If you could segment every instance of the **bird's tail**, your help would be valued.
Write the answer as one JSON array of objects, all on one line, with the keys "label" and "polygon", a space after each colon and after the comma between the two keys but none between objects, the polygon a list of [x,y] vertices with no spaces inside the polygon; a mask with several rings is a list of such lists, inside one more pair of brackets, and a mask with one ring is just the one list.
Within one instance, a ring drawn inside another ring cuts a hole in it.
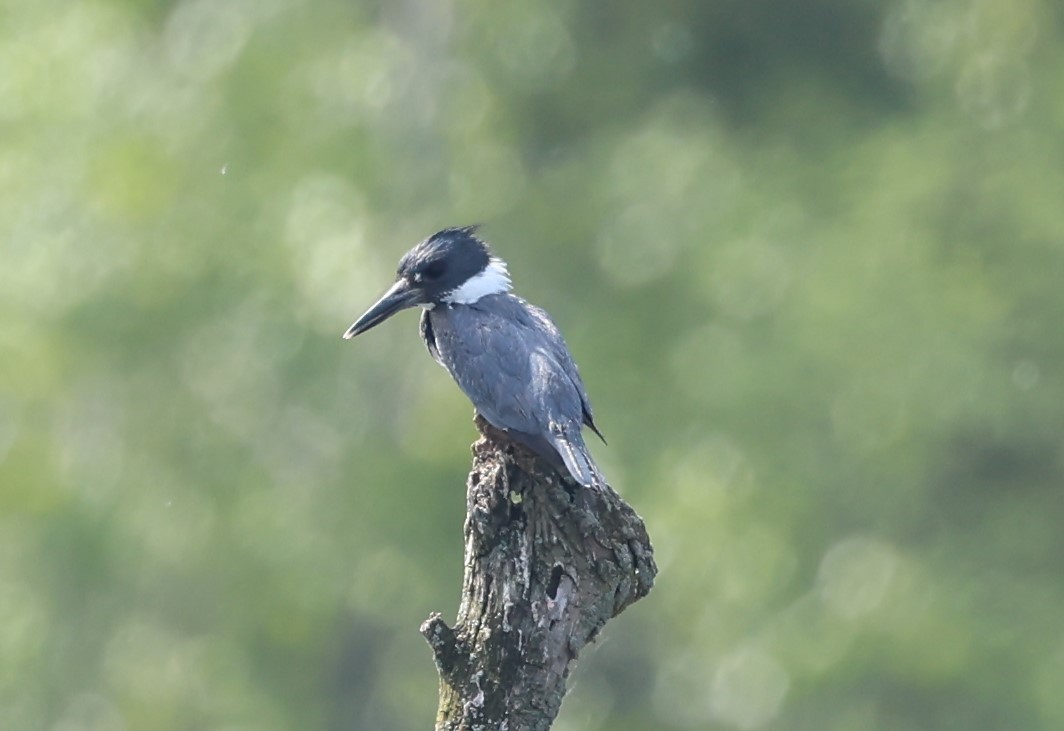
[{"label": "bird's tail", "polygon": [[552,430],[551,437],[551,443],[563,462],[567,470],[575,481],[585,487],[591,487],[602,482],[602,475],[589,453],[582,437],[579,433],[573,434],[567,434],[560,430]]}]

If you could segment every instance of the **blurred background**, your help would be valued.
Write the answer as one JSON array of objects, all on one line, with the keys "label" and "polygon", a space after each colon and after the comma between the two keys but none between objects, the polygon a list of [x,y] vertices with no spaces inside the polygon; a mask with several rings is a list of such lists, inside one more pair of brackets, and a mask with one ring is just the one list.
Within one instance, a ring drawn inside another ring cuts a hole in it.
[{"label": "blurred background", "polygon": [[591,445],[609,478],[647,520],[661,569],[655,592],[614,621],[577,667],[557,730],[1064,729],[1064,6],[1054,0],[675,0],[663,3],[263,0],[0,0],[0,729],[21,731],[429,729],[436,709],[436,671],[417,626],[434,609],[453,622],[459,596],[465,480],[474,433],[469,404],[422,348],[413,311],[348,344],[339,335],[391,281],[399,255],[439,227],[476,222],[510,265],[518,292],[552,311],[580,363],[609,446]]}]

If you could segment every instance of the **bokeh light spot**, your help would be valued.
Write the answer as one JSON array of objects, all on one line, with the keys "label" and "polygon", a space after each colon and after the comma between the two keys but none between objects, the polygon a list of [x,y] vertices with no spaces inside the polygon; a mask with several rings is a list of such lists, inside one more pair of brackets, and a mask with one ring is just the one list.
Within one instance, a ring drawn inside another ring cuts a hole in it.
[{"label": "bokeh light spot", "polygon": [[802,596],[774,619],[768,633],[772,646],[776,652],[796,674],[816,674],[824,673],[844,659],[857,633],[851,624],[839,621],[835,613],[827,609],[816,593],[811,592]]},{"label": "bokeh light spot", "polygon": [[649,205],[632,205],[605,222],[596,241],[600,265],[605,275],[619,285],[633,287],[645,285],[668,274],[675,266],[678,241],[662,223],[661,212]]},{"label": "bokeh light spot", "polygon": [[104,695],[96,693],[80,693],[73,696],[68,702],[60,720],[52,727],[51,731],[126,731],[128,726],[119,708],[113,700]]},{"label": "bokeh light spot", "polygon": [[215,2],[211,0],[185,0],[173,12],[167,22],[164,34],[164,49],[171,65],[178,73],[198,81],[205,81],[216,75],[232,64],[241,51],[251,32],[251,17],[248,11],[254,3],[240,2]]},{"label": "bokeh light spot", "polygon": [[144,703],[168,705],[177,702],[205,679],[201,668],[199,647],[197,643],[176,636],[159,624],[142,617],[134,617],[119,624],[119,628],[110,638],[104,653],[104,676],[109,687],[118,694]]},{"label": "bokeh light spot", "polygon": [[365,243],[367,214],[361,193],[343,178],[323,173],[313,173],[298,181],[293,190],[288,204],[285,231],[293,273],[303,303],[310,311],[308,326],[318,328],[325,333],[338,316],[346,316],[355,310],[354,295],[364,300],[367,293],[377,292],[389,278],[373,266],[375,260],[367,255]]},{"label": "bokeh light spot", "polygon": [[417,69],[413,52],[402,39],[384,29],[376,29],[351,40],[337,48],[328,48],[304,70],[312,94],[318,106],[319,115],[315,118],[330,127],[367,119],[376,119],[405,93],[415,76]]},{"label": "bokeh light spot", "polygon": [[945,68],[965,29],[965,19],[957,3],[947,2],[930,2],[926,0],[906,0],[895,4],[888,12],[880,39],[879,50],[887,69],[897,77],[912,81],[917,81],[933,77]]},{"label": "bokeh light spot", "polygon": [[551,5],[511,5],[512,11],[498,18],[497,36],[495,48],[504,68],[513,80],[525,87],[537,90],[556,86],[568,76],[575,62],[576,48],[569,34],[569,29]]},{"label": "bokeh light spot", "polygon": [[657,675],[653,697],[656,713],[671,724],[686,727],[702,727],[713,717],[710,691],[713,685],[713,658],[693,650],[676,653],[664,660]]},{"label": "bokeh light spot", "polygon": [[790,686],[790,675],[771,654],[757,647],[750,646],[741,649],[725,657],[717,668],[711,688],[711,702],[714,715],[722,722],[743,729],[759,728],[773,719],[778,713]]},{"label": "bokeh light spot", "polygon": [[120,479],[127,460],[127,454],[121,405],[125,403],[122,391],[116,384],[105,381],[92,381],[76,384],[56,415],[53,428],[58,472],[71,492],[76,492],[78,498],[97,505],[110,503],[121,489]]},{"label": "bokeh light spot", "polygon": [[1026,63],[1019,59],[996,53],[983,53],[971,60],[963,69],[956,85],[956,94],[962,108],[967,112],[985,129],[992,130],[1013,122],[1025,112],[1031,97],[1031,75]]},{"label": "bokeh light spot", "polygon": [[859,536],[845,539],[831,547],[822,559],[817,581],[817,586],[820,597],[831,610],[845,619],[858,619],[877,609],[886,596],[897,567],[898,558],[894,550],[887,545],[873,538]]},{"label": "bokeh light spot", "polygon": [[655,55],[664,62],[672,64],[678,63],[690,55],[694,45],[691,33],[686,27],[673,23],[667,23],[658,27],[653,33],[651,39],[651,46]]}]

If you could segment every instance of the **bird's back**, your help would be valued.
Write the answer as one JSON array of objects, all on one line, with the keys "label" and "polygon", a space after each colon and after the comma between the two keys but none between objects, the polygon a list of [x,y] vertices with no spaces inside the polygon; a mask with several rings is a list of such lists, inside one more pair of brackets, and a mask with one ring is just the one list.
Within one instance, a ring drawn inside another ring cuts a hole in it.
[{"label": "bird's back", "polygon": [[590,404],[575,364],[563,338],[551,319],[544,311],[509,293],[486,296],[471,304],[440,306],[423,313],[422,333],[434,358],[446,368],[483,417],[495,427],[545,441],[557,452],[575,479],[589,485],[596,471],[583,441],[581,430],[583,422],[593,426]]}]

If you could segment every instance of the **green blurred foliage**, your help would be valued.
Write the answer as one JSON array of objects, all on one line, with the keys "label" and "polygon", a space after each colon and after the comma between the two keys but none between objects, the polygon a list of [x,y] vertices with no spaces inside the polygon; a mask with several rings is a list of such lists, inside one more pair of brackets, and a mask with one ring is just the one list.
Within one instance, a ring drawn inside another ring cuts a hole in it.
[{"label": "green blurred foliage", "polygon": [[553,311],[580,362],[610,446],[594,448],[608,476],[647,519],[662,568],[655,592],[615,622],[579,666],[557,729],[1058,729],[1064,726],[1064,135],[1064,7],[1054,0],[675,0],[667,3],[313,2],[306,0],[0,0],[0,727],[5,730],[424,729],[432,722],[436,674],[416,626],[430,611],[457,606],[471,408],[423,351],[411,313],[350,344],[338,335],[389,282],[398,255],[437,227],[478,221],[512,269],[519,292]]}]

